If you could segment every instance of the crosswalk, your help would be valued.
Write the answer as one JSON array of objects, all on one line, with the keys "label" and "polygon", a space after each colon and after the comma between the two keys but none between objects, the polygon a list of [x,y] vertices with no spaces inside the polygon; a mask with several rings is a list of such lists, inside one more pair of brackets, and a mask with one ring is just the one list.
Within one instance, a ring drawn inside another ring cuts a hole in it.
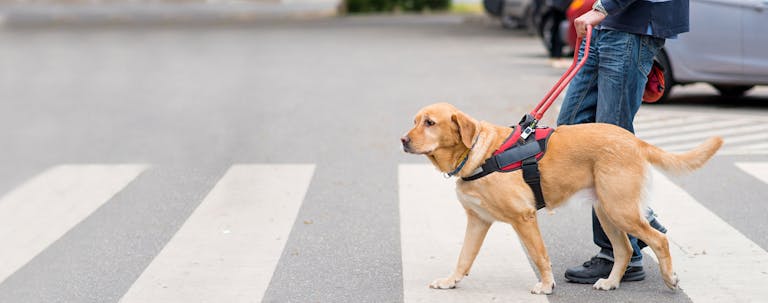
[{"label": "crosswalk", "polygon": [[[228,169],[181,227],[121,297],[120,302],[259,302],[267,289],[315,173],[315,164],[235,164]],[[473,267],[471,278],[463,280],[459,288],[448,291],[437,291],[426,287],[432,280],[448,276],[455,265],[463,240],[465,215],[455,196],[453,180],[445,180],[430,164],[398,164],[397,169],[402,275],[402,293],[404,302],[548,302],[549,297],[530,295],[529,290],[537,280],[537,274],[529,261],[513,229],[505,224],[494,224]],[[681,280],[682,291],[694,302],[754,302],[768,299],[768,262],[768,252],[707,208],[665,175],[655,171],[651,206],[662,216],[669,230],[674,265]],[[40,253],[152,167],[144,164],[80,164],[54,166],[42,172],[0,197],[0,241],[5,249],[0,249],[0,284]],[[735,162],[732,166],[768,186],[768,162]]]},{"label": "crosswalk", "polygon": [[768,117],[762,116],[740,115],[720,113],[716,114],[698,112],[694,115],[690,113],[681,111],[657,110],[652,108],[642,107],[638,113],[634,122],[636,134],[641,139],[670,151],[676,152],[685,151],[698,145],[706,138],[713,136],[720,136],[724,138],[723,148],[717,153],[720,155],[747,155],[752,154],[763,155],[768,154]]}]

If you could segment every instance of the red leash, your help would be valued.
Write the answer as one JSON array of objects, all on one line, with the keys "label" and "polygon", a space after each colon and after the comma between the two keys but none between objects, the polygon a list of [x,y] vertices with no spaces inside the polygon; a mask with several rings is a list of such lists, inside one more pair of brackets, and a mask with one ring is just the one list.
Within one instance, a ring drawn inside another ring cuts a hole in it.
[{"label": "red leash", "polygon": [[[544,97],[534,109],[530,112],[530,116],[532,119],[525,130],[521,135],[522,139],[526,139],[534,129],[537,123],[559,95],[568,85],[572,79],[581,68],[585,64],[589,54],[592,32],[592,25],[587,25],[585,50],[581,61],[577,65],[578,57],[578,50],[575,51],[573,61],[569,68],[558,81],[555,85]],[[580,47],[583,38],[579,38],[576,45]],[[523,120],[526,120],[526,116]]]}]

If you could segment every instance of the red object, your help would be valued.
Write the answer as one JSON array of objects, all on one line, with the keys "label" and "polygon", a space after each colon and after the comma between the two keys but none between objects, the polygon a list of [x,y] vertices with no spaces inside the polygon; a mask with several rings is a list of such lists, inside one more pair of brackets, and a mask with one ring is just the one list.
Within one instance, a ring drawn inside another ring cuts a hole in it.
[{"label": "red object", "polygon": [[573,0],[570,5],[566,12],[566,17],[569,23],[568,38],[568,42],[573,49],[577,49],[576,42],[577,38],[575,29],[574,24],[574,20],[578,17],[590,11],[595,1],[596,0]]},{"label": "red object", "polygon": [[[533,118],[537,121],[541,119],[543,115],[569,83],[581,67],[585,64],[589,54],[589,47],[586,47],[582,60],[577,65],[578,57],[578,52],[574,52],[574,57],[571,65],[567,71],[561,77],[555,85],[545,96],[540,102],[530,113]],[[586,44],[590,45],[592,34],[592,26],[587,24],[586,39]],[[580,44],[581,40],[580,38],[578,42]]]},{"label": "red object", "polygon": [[648,78],[642,99],[645,103],[652,103],[656,102],[663,96],[665,88],[665,84],[664,71],[663,67],[654,59],[652,68],[649,73]]},{"label": "red object", "polygon": [[492,154],[495,156],[507,150],[517,143],[518,139],[519,139],[522,132],[522,130],[521,132],[522,127],[514,127],[512,135]]},{"label": "red object", "polygon": [[[513,133],[493,154],[494,156],[498,155],[511,148],[517,145],[520,141],[523,127],[518,126],[514,128]],[[549,127],[542,127],[540,128],[536,128],[536,131],[534,132],[536,141],[546,140],[550,136],[554,129]],[[510,164],[501,168],[501,172],[502,171],[506,172],[511,171],[518,169],[522,167],[522,160]],[[544,156],[545,150],[544,150],[535,155],[536,160],[540,160]]]}]

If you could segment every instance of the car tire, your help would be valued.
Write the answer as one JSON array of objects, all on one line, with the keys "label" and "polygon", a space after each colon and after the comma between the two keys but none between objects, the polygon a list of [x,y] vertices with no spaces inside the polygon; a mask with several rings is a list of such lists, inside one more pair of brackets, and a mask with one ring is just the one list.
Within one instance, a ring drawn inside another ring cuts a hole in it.
[{"label": "car tire", "polygon": [[712,86],[719,91],[720,95],[726,97],[740,97],[744,95],[748,91],[754,87],[754,85],[729,85],[713,84]]},{"label": "car tire", "polygon": [[663,94],[659,100],[654,103],[658,103],[663,102],[667,100],[675,83],[673,76],[673,72],[668,58],[664,49],[661,49],[656,56],[655,59],[662,66],[663,70],[664,82],[665,80],[664,90]]}]

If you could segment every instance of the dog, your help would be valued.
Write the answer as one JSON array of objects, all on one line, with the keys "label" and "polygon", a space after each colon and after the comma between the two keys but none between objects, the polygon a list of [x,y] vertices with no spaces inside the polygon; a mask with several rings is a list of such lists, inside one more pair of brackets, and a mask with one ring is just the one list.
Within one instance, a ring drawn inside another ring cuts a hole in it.
[{"label": "dog", "polygon": [[[664,283],[672,290],[677,289],[679,280],[673,269],[667,236],[650,226],[642,211],[652,165],[662,170],[674,173],[690,172],[703,166],[723,144],[722,137],[712,137],[694,149],[681,154],[672,154],[639,139],[626,130],[614,125],[599,123],[558,126],[549,139],[546,153],[538,163],[541,176],[541,186],[547,209],[555,209],[577,193],[588,193],[594,197],[594,209],[614,249],[615,261],[608,278],[598,280],[592,287],[601,290],[617,289],[633,252],[626,234],[631,234],[649,245],[657,257]],[[550,262],[537,222],[534,194],[519,170],[506,173],[493,173],[476,180],[465,181],[458,177],[456,184],[457,195],[468,216],[465,238],[456,267],[450,276],[429,283],[429,288],[442,289],[453,288],[468,274],[488,230],[493,222],[498,221],[511,224],[538,270],[541,278],[531,289],[532,294],[551,294],[555,285]],[[425,155],[441,173],[454,172],[465,157],[465,162],[455,176],[468,177],[511,135],[512,128],[476,120],[448,103],[438,103],[424,107],[415,115],[413,128],[400,139],[406,153]]]}]

